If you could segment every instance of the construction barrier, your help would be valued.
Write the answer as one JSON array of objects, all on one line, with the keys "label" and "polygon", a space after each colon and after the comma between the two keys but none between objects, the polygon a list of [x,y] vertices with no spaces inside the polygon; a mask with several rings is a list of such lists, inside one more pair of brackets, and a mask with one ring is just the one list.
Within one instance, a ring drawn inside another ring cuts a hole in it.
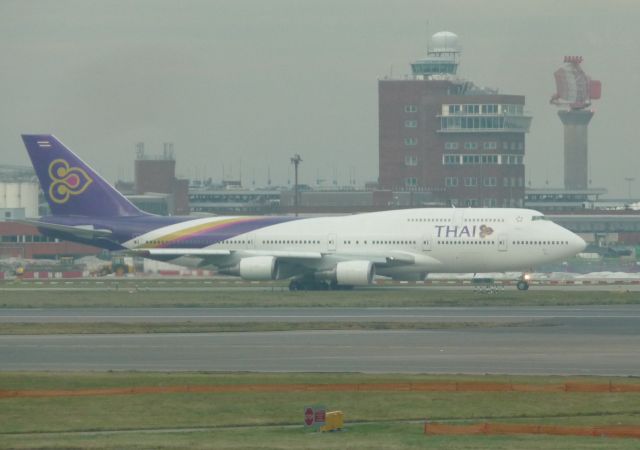
[{"label": "construction barrier", "polygon": [[332,431],[338,431],[344,429],[344,413],[341,411],[332,411],[326,413],[325,420],[325,424],[319,430],[323,432]]},{"label": "construction barrier", "polygon": [[66,390],[0,390],[0,398],[29,397],[62,397],[114,395],[164,394],[177,393],[238,393],[249,392],[258,393],[279,392],[283,393],[306,392],[462,392],[502,392],[575,393],[640,393],[640,384],[588,383],[573,382],[550,384],[522,384],[500,383],[464,382],[413,382],[409,383],[299,384],[249,384],[227,385],[195,385],[101,388]]},{"label": "construction barrier", "polygon": [[452,424],[430,423],[426,422],[424,426],[424,434],[429,435],[499,435],[526,434],[568,436],[618,437],[633,438],[640,438],[640,426],[567,426],[547,425],[525,424],[511,424],[489,423],[457,425]]}]

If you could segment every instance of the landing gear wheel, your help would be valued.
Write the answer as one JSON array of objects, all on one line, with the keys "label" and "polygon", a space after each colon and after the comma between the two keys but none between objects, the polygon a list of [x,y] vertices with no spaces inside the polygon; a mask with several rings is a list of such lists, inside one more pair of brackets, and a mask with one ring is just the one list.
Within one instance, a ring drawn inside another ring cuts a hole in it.
[{"label": "landing gear wheel", "polygon": [[354,286],[350,285],[340,285],[334,280],[330,282],[329,287],[330,290],[338,290],[342,291],[347,290],[352,290]]},{"label": "landing gear wheel", "polygon": [[526,281],[520,280],[522,281],[518,281],[517,285],[517,289],[523,291],[525,291],[529,289],[529,283],[526,282]]},{"label": "landing gear wheel", "polygon": [[292,280],[289,284],[289,290],[292,291],[298,291],[303,289],[303,285],[297,280]]}]

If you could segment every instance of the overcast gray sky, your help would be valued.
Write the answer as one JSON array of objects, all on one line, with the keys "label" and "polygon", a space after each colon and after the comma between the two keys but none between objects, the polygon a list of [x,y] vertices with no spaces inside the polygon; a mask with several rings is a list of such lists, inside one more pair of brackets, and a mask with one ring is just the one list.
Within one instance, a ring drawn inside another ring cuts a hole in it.
[{"label": "overcast gray sky", "polygon": [[136,141],[145,141],[147,153],[161,153],[163,141],[174,142],[180,176],[221,178],[223,165],[228,175],[242,173],[245,184],[265,184],[269,166],[274,183],[285,184],[290,170],[288,159],[294,152],[303,155],[302,182],[313,183],[317,175],[330,180],[336,170],[339,182],[346,183],[350,169],[360,183],[378,178],[377,79],[391,72],[397,77],[409,72],[409,62],[425,55],[428,35],[444,29],[458,34],[463,50],[459,74],[477,84],[499,88],[501,93],[526,95],[526,109],[535,117],[527,139],[526,174],[534,186],[562,186],[562,125],[548,99],[555,90],[552,74],[561,64],[563,55],[583,55],[585,72],[603,82],[603,98],[593,104],[596,114],[590,126],[590,152],[592,187],[606,186],[614,196],[627,194],[625,177],[636,176],[634,192],[640,196],[638,105],[640,98],[640,3],[636,0],[591,1],[445,0],[343,0],[321,1],[279,0],[182,1],[0,0],[0,155],[3,163],[29,164],[20,133],[53,133],[112,181],[118,177],[131,178]]}]

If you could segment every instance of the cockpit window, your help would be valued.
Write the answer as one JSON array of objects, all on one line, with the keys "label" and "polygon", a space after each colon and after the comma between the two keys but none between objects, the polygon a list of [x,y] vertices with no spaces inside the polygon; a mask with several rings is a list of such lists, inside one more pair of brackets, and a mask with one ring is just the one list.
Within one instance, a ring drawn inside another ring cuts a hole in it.
[{"label": "cockpit window", "polygon": [[549,220],[547,217],[542,215],[543,216],[532,216],[532,221]]}]

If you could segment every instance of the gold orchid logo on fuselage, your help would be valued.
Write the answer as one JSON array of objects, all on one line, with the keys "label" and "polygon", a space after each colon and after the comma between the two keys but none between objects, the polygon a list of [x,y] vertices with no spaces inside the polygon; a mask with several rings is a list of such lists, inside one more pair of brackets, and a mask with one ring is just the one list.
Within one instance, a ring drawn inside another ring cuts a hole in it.
[{"label": "gold orchid logo on fuselage", "polygon": [[62,159],[56,159],[49,164],[49,175],[52,182],[49,188],[49,196],[54,203],[63,204],[67,202],[71,196],[79,195],[84,192],[93,181],[88,175],[84,169],[77,167],[70,167],[68,162]]},{"label": "gold orchid logo on fuselage", "polygon": [[485,237],[490,235],[493,234],[494,229],[484,224],[480,226],[479,230],[479,234],[480,238],[485,238]]}]

